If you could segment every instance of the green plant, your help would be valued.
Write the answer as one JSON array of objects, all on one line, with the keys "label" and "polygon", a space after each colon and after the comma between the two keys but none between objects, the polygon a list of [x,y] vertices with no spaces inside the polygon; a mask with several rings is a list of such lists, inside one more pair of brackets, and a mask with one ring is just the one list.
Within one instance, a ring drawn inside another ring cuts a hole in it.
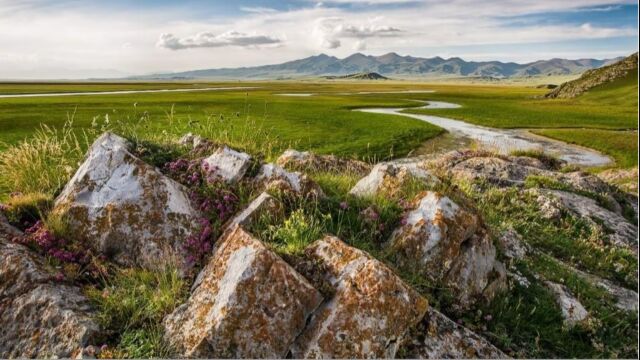
[{"label": "green plant", "polygon": [[187,294],[187,283],[180,277],[178,269],[174,265],[169,265],[156,271],[137,269],[130,269],[118,270],[114,276],[106,280],[103,287],[89,287],[86,292],[89,298],[94,304],[98,311],[96,317],[101,326],[111,335],[109,343],[117,348],[121,349],[131,357],[146,357],[157,356],[162,357],[167,355],[167,346],[161,341],[158,327],[161,323],[164,316],[171,312],[184,301]]},{"label": "green plant", "polygon": [[84,151],[87,147],[88,141],[86,136],[79,138],[72,128],[73,123],[70,119],[61,129],[51,128],[43,124],[40,129],[35,132],[32,137],[6,149],[0,153],[0,191],[28,193],[43,193],[51,196],[56,194],[70,178],[84,155]]},{"label": "green plant", "polygon": [[37,192],[23,194],[19,193],[14,195],[6,202],[6,207],[4,212],[10,222],[23,229],[33,224],[47,215],[53,204],[53,199],[51,195]]},{"label": "green plant", "polygon": [[289,254],[301,254],[307,245],[321,237],[325,230],[325,223],[331,219],[330,215],[311,216],[302,209],[299,209],[292,212],[288,218],[279,226],[270,226],[268,233],[268,237],[272,243],[274,243],[279,251]]}]

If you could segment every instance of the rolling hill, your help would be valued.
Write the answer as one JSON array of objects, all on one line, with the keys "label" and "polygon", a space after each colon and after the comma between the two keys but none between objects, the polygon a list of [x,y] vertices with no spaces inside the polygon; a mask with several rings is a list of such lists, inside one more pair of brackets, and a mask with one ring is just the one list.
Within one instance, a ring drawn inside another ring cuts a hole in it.
[{"label": "rolling hill", "polygon": [[601,60],[591,59],[580,59],[576,60],[558,59],[542,60],[524,64],[510,62],[490,61],[484,62],[466,61],[457,57],[446,59],[440,57],[426,58],[399,55],[395,53],[390,53],[380,56],[374,56],[357,53],[342,59],[323,54],[279,64],[251,67],[193,70],[182,72],[136,76],[129,79],[156,79],[274,79],[325,76],[343,76],[356,73],[377,73],[383,76],[404,77],[485,77],[501,78],[577,74],[615,62],[622,58]]},{"label": "rolling hill", "polygon": [[638,64],[638,53],[635,53],[613,64],[596,69],[588,70],[578,79],[564,83],[546,95],[547,98],[571,98],[576,97],[592,89],[600,87],[605,85],[619,82],[626,83],[637,78]]}]

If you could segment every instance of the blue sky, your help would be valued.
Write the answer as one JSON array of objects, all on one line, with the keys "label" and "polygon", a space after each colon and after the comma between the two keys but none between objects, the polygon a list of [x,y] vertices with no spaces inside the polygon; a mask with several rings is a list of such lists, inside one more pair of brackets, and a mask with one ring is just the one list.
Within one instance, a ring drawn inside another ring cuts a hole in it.
[{"label": "blue sky", "polygon": [[637,51],[638,29],[638,1],[576,0],[445,0],[283,0],[215,1],[193,0],[179,1],[157,0],[127,1],[59,0],[0,0],[0,78],[76,78],[116,76],[207,68],[247,66],[277,63],[322,53],[343,57],[355,52],[377,55],[393,51],[404,55],[458,57],[468,60],[493,60],[527,62],[555,57],[570,58],[609,58]]}]

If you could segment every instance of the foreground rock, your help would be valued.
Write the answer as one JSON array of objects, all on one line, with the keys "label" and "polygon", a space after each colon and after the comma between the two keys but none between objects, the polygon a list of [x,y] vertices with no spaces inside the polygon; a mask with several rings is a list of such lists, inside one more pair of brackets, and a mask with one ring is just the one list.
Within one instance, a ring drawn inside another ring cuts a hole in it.
[{"label": "foreground rock", "polygon": [[443,282],[457,299],[457,306],[461,309],[466,309],[479,297],[492,298],[496,291],[505,287],[505,273],[504,266],[496,260],[496,251],[486,230],[476,214],[463,208],[447,197],[434,192],[427,192],[414,204],[414,210],[408,214],[404,225],[394,231],[388,245],[398,256],[398,260],[406,266],[417,266],[419,270],[433,281]]},{"label": "foreground rock", "polygon": [[197,230],[197,220],[201,217],[199,212],[193,208],[186,194],[186,190],[183,186],[163,175],[160,171],[137,158],[128,150],[130,145],[125,139],[110,133],[105,133],[93,143],[84,162],[56,200],[54,212],[62,216],[73,231],[68,235],[74,239],[84,243],[122,265],[139,265],[147,267],[153,267],[173,253],[183,239]]},{"label": "foreground rock", "polygon": [[303,152],[291,149],[287,150],[278,158],[276,163],[280,166],[291,169],[302,171],[325,171],[354,173],[363,176],[371,170],[371,166],[364,162],[355,160],[339,158],[333,155],[317,155],[307,151]]},{"label": "foreground rock", "polygon": [[[2,231],[0,238],[0,358],[37,358],[54,357],[59,358],[72,357],[81,353],[83,348],[99,334],[99,327],[92,319],[93,314],[87,300],[78,288],[60,283],[54,279],[54,275],[47,271],[45,264],[38,256],[22,245],[10,243]],[[0,228],[10,229],[4,218],[0,214]],[[11,229],[11,233],[18,233],[17,229]]]},{"label": "foreground rock", "polygon": [[335,289],[335,295],[315,312],[308,326],[296,341],[292,349],[292,357],[297,358],[393,358],[407,331],[421,319],[427,308],[427,301],[407,285],[386,266],[365,253],[347,245],[337,238],[329,236],[312,244],[307,250],[307,254],[326,270],[325,278]]},{"label": "foreground rock", "polygon": [[285,356],[290,345],[305,326],[307,318],[322,301],[321,295],[297,272],[248,233],[236,226],[221,239],[208,264],[199,274],[189,300],[164,319],[165,339],[176,348],[181,356],[205,358],[281,358]]},{"label": "foreground rock", "polygon": [[414,338],[404,347],[407,358],[426,359],[468,359],[472,358],[489,359],[505,359],[509,357],[485,339],[475,333],[451,320],[441,313],[431,307],[427,312],[423,320],[415,330],[413,330]]},{"label": "foreground rock", "polygon": [[255,180],[262,185],[265,189],[270,190],[281,191],[287,193],[292,193],[301,196],[306,197],[321,198],[325,196],[320,186],[310,179],[306,175],[299,172],[290,172],[275,164],[266,164],[261,167],[260,171]]},{"label": "foreground rock", "polygon": [[225,146],[216,150],[213,154],[203,160],[203,166],[209,179],[221,179],[229,183],[235,183],[242,179],[251,165],[251,158],[248,154],[236,151]]},{"label": "foreground rock", "polygon": [[482,180],[500,186],[511,186],[523,184],[527,177],[533,175],[545,175],[550,176],[551,172],[539,168],[526,165],[506,159],[497,157],[484,156],[482,157],[470,157],[459,162],[450,168],[450,173],[455,178],[470,181]]},{"label": "foreground rock", "polygon": [[574,297],[566,286],[548,281],[545,281],[545,285],[551,291],[555,298],[557,303],[561,310],[565,325],[571,327],[587,319],[589,315],[587,311],[581,303]]},{"label": "foreground rock", "polygon": [[255,199],[241,212],[231,219],[226,226],[228,228],[233,228],[236,224],[246,229],[257,222],[263,216],[275,217],[279,214],[283,214],[283,205],[278,200],[267,193],[263,192]]},{"label": "foreground rock", "polygon": [[538,202],[549,212],[556,213],[561,210],[565,210],[570,212],[589,221],[602,224],[612,233],[608,235],[611,242],[616,246],[628,248],[637,255],[638,253],[638,228],[620,215],[602,207],[593,199],[572,193],[554,190],[539,190],[539,194],[543,195],[538,197]]},{"label": "foreground rock", "polygon": [[402,186],[413,180],[417,180],[430,184],[435,184],[439,182],[439,179],[431,174],[426,170],[414,165],[412,166],[396,165],[388,163],[383,163],[375,166],[367,176],[358,181],[355,186],[351,189],[350,194],[360,197],[364,197],[373,196],[377,194],[383,194],[393,196],[401,190]]}]

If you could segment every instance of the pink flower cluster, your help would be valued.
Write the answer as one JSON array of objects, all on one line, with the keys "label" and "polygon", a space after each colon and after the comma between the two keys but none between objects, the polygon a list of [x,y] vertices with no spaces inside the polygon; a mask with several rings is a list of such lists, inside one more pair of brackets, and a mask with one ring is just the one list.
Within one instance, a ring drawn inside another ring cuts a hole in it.
[{"label": "pink flower cluster", "polygon": [[214,175],[216,170],[200,160],[177,159],[164,165],[165,172],[174,179],[190,189],[189,197],[193,205],[202,212],[205,217],[199,220],[199,233],[193,234],[186,239],[183,245],[185,260],[188,269],[200,264],[211,250],[213,243],[219,234],[220,228],[237,210],[239,203],[239,198],[235,194],[230,186]]},{"label": "pink flower cluster", "polygon": [[203,178],[200,165],[200,161],[195,160],[178,159],[174,161],[166,163],[164,166],[166,173],[177,181],[187,186],[197,186],[201,184]]},{"label": "pink flower cluster", "polygon": [[64,263],[78,262],[82,259],[82,255],[66,250],[65,248],[66,244],[65,240],[57,237],[45,227],[43,221],[37,221],[34,225],[25,230],[25,237],[16,239],[16,241],[27,245],[31,244],[46,254]]},{"label": "pink flower cluster", "polygon": [[186,254],[185,260],[187,268],[191,268],[197,264],[201,264],[201,263],[212,248],[212,239],[213,229],[208,219],[203,218],[199,220],[200,232],[196,234],[193,234],[188,237],[183,245],[183,249],[185,250]]}]

